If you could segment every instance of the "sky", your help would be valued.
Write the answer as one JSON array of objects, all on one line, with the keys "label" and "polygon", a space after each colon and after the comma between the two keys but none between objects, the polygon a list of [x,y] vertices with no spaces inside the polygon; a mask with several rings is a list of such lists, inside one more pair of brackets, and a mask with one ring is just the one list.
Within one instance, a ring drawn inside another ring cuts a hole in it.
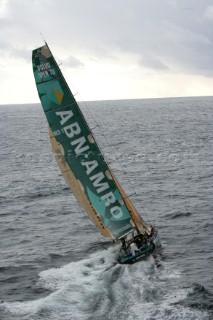
[{"label": "sky", "polygon": [[0,0],[0,104],[35,103],[39,102],[33,75],[31,58],[32,50],[44,44],[41,33],[46,40],[77,100],[81,101],[98,100],[131,99],[167,97],[198,96],[213,96],[213,0],[59,0]]}]

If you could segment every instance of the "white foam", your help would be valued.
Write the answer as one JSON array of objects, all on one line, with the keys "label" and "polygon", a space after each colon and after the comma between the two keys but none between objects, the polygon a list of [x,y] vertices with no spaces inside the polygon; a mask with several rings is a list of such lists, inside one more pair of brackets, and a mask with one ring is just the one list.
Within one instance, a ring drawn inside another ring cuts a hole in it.
[{"label": "white foam", "polygon": [[122,318],[126,320],[146,320],[150,319],[161,320],[203,320],[207,319],[207,314],[196,310],[192,310],[175,303],[187,297],[188,290],[178,288],[177,284],[181,273],[169,264],[163,263],[162,268],[156,268],[153,259],[136,263],[132,265],[120,265],[116,263],[116,257],[117,249],[114,247],[91,255],[88,259],[70,263],[60,268],[47,270],[40,273],[40,278],[37,285],[52,291],[48,296],[35,301],[19,303],[4,303],[4,308],[14,314],[20,315],[26,319],[43,319],[47,320],[52,319],[75,320],[104,319],[117,319]]}]

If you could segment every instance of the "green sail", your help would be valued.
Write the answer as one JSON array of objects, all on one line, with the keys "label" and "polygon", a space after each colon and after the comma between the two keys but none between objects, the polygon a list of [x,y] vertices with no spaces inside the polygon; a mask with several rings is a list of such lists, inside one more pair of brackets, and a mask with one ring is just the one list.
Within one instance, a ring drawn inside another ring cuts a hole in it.
[{"label": "green sail", "polygon": [[112,237],[118,239],[133,229],[133,224],[131,215],[113,178],[107,165],[78,105],[65,80],[48,46],[45,45],[33,51],[32,58],[34,75],[39,97],[52,133],[63,154],[64,159],[90,204],[94,210],[94,215],[97,215],[99,219]]}]

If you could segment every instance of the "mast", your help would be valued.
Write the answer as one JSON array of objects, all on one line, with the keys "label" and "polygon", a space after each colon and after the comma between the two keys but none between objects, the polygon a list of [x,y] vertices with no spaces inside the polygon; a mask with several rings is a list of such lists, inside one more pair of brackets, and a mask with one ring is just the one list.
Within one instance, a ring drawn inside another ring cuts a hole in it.
[{"label": "mast", "polygon": [[50,129],[50,138],[52,147],[56,154],[56,159],[60,169],[68,185],[78,201],[104,236],[109,236],[115,239],[119,239],[136,227],[138,233],[144,233],[146,226],[142,219],[126,195],[111,171],[103,156],[99,147],[67,83],[46,42],[45,45],[33,51],[32,55],[34,76],[38,92]]}]

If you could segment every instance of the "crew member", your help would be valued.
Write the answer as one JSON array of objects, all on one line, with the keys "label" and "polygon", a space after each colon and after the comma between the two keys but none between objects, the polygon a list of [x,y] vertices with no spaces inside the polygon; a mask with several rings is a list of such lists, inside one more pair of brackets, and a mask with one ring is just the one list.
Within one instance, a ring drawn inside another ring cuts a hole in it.
[{"label": "crew member", "polygon": [[126,245],[125,238],[123,238],[121,239],[122,245],[122,249],[123,249],[125,253],[127,253],[127,249]]},{"label": "crew member", "polygon": [[135,256],[135,251],[139,251],[139,250],[135,242],[133,241],[130,245],[130,249],[132,256]]}]

